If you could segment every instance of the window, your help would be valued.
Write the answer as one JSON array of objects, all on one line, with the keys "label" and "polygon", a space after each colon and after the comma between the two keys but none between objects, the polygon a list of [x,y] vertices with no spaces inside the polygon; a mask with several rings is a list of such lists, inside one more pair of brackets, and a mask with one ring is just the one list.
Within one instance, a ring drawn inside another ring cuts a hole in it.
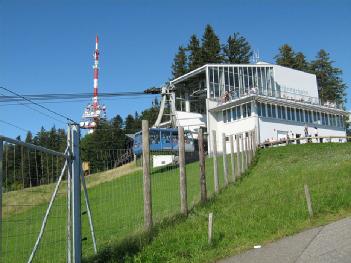
[{"label": "window", "polygon": [[236,107],[234,107],[231,109],[232,115],[232,120],[236,120],[237,119],[236,112]]},{"label": "window", "polygon": [[300,121],[303,122],[304,122],[304,113],[302,109],[300,109]]},{"label": "window", "polygon": [[291,108],[291,117],[292,121],[295,121],[295,108]]},{"label": "window", "polygon": [[286,119],[286,115],[285,106],[281,106],[282,110],[282,119]]},{"label": "window", "polygon": [[266,104],[265,103],[261,103],[261,108],[262,116],[265,117],[266,117]]},{"label": "window", "polygon": [[312,114],[312,112],[310,111],[308,111],[308,118],[310,123],[313,123]]},{"label": "window", "polygon": [[247,112],[249,118],[251,115],[251,103],[247,103]]},{"label": "window", "polygon": [[241,111],[240,106],[238,106],[236,107],[237,111],[237,119],[240,119],[241,117]]},{"label": "window", "polygon": [[313,111],[313,123],[317,123],[317,112],[315,111]]},{"label": "window", "polygon": [[299,122],[300,122],[300,109],[296,109],[296,121]]},{"label": "window", "polygon": [[276,105],[272,105],[272,117],[275,118],[276,118]]},{"label": "window", "polygon": [[223,110],[223,122],[226,123],[227,121],[227,111],[225,110]]},{"label": "window", "polygon": [[267,115],[268,117],[272,117],[272,111],[271,104],[267,104]]},{"label": "window", "polygon": [[304,110],[304,122],[307,123],[308,123],[308,114],[307,110]]},{"label": "window", "polygon": [[289,107],[287,107],[287,119],[290,120],[291,120],[291,108]]},{"label": "window", "polygon": [[261,117],[262,116],[261,107],[261,103],[259,102],[257,102],[257,115]]},{"label": "window", "polygon": [[247,109],[246,104],[243,104],[242,107],[243,114],[243,118],[246,118],[247,116]]}]

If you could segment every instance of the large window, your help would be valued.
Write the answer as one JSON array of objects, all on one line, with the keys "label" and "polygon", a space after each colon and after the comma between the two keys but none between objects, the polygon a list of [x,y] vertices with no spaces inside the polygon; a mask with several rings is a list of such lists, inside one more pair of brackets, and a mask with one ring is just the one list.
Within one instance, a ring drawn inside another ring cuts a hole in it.
[{"label": "large window", "polygon": [[275,118],[276,118],[276,105],[273,104],[272,107],[272,117]]},{"label": "large window", "polygon": [[268,117],[272,117],[272,111],[271,104],[267,104],[267,115]]}]

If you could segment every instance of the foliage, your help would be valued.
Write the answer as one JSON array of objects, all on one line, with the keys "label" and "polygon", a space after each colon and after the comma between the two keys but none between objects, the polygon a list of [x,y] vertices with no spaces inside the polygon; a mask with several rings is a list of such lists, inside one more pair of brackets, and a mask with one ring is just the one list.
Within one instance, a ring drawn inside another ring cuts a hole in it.
[{"label": "foliage", "polygon": [[238,64],[248,64],[250,63],[250,59],[253,53],[252,52],[251,47],[247,40],[237,32],[230,36],[229,37],[226,44],[224,45],[223,50],[224,55],[225,59],[225,62],[229,63]]},{"label": "foliage", "polygon": [[200,42],[198,37],[194,34],[190,36],[189,42],[186,46],[186,50],[181,46],[175,56],[172,65],[172,77],[176,78],[204,65],[210,63],[224,63],[224,62],[241,64],[245,63],[249,63],[250,57],[252,54],[251,46],[245,37],[241,36],[239,33],[235,33],[229,37],[227,41],[224,45],[220,43],[220,39],[216,34],[212,26],[208,24],[205,29]]},{"label": "foliage", "polygon": [[215,33],[214,30],[211,25],[208,24],[205,29],[204,33],[202,37],[202,59],[205,64],[208,63],[221,63],[223,62],[223,58],[221,54],[221,46],[220,41],[218,37]]},{"label": "foliage", "polygon": [[342,70],[339,68],[333,66],[334,61],[330,60],[330,55],[325,50],[321,49],[318,53],[314,61],[311,62],[311,72],[316,74],[319,89],[319,93],[321,100],[325,102],[327,101],[341,103],[345,101],[346,93],[345,94],[346,85],[341,78]]},{"label": "foliage", "polygon": [[[4,155],[4,160],[3,167],[5,167],[5,175],[3,178],[3,184],[6,191],[10,191],[39,185],[43,183],[48,183],[53,180],[52,176],[57,174],[62,167],[60,167],[62,160],[57,160],[50,156],[39,151],[30,150],[22,146],[5,143],[3,157]],[[42,127],[40,131],[33,137],[32,133],[29,130],[26,135],[25,142],[61,152],[65,151],[66,145],[66,134],[64,129],[56,129],[55,126],[47,131]],[[17,136],[16,140],[21,140],[21,138]]]},{"label": "foliage", "polygon": [[173,78],[176,78],[183,75],[188,72],[187,63],[187,57],[185,53],[185,48],[181,46],[178,48],[178,52],[175,56],[172,66],[172,72]]},{"label": "foliage", "polygon": [[200,40],[198,38],[195,34],[193,34],[190,39],[189,43],[187,47],[187,51],[189,52],[188,59],[188,70],[191,71],[203,65],[202,49],[200,44]]}]

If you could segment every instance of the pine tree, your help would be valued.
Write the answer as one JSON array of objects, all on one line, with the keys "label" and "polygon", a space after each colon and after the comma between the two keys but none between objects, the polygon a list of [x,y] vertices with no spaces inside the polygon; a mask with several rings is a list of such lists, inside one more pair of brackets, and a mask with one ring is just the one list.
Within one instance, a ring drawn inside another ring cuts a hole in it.
[{"label": "pine tree", "polygon": [[276,63],[276,64],[287,67],[292,68],[295,66],[295,53],[292,48],[292,47],[287,44],[283,44],[279,49],[279,53],[276,57],[275,55]]},{"label": "pine tree", "polygon": [[223,62],[223,58],[221,54],[221,45],[219,39],[215,33],[211,25],[207,25],[205,29],[205,31],[202,38],[202,60],[204,64],[209,63],[221,63]]},{"label": "pine tree", "polygon": [[233,36],[229,36],[227,42],[223,47],[224,58],[226,62],[236,64],[246,64],[250,63],[250,57],[252,56],[252,52],[251,47],[247,40],[242,36],[241,37],[239,33],[234,33]]},{"label": "pine tree", "polygon": [[179,45],[178,52],[175,56],[174,61],[172,65],[172,72],[173,78],[176,78],[185,74],[188,72],[187,65],[187,57],[185,52],[185,48]]},{"label": "pine tree", "polygon": [[297,52],[294,58],[294,63],[293,68],[299,70],[307,72],[309,71],[309,65],[308,60],[307,62],[305,55],[301,52]]},{"label": "pine tree", "polygon": [[322,102],[331,101],[331,102],[342,103],[346,101],[345,97],[346,95],[345,93],[346,85],[341,78],[342,70],[332,65],[335,62],[330,59],[330,54],[325,51],[326,50],[321,49],[318,53],[315,60],[311,62],[311,72],[316,75],[319,91],[319,95]]},{"label": "pine tree", "polygon": [[189,51],[188,66],[189,71],[190,71],[202,66],[204,63],[202,59],[202,51],[199,39],[197,37],[195,34],[193,34],[190,39],[187,49]]}]

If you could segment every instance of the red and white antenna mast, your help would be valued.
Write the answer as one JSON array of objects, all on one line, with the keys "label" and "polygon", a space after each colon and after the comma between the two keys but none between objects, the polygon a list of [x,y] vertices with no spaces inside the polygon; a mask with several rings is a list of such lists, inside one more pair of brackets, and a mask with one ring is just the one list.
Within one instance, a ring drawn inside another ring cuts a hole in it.
[{"label": "red and white antenna mast", "polygon": [[88,104],[84,111],[82,118],[82,120],[80,124],[81,128],[89,129],[89,132],[93,132],[94,128],[96,127],[97,123],[100,119],[106,119],[106,107],[99,104],[98,97],[98,86],[99,66],[98,68],[99,60],[99,51],[98,47],[99,41],[98,36],[96,36],[96,42],[95,49],[93,57],[94,57],[94,63],[93,67],[94,71],[94,89],[92,101],[92,104]]}]

